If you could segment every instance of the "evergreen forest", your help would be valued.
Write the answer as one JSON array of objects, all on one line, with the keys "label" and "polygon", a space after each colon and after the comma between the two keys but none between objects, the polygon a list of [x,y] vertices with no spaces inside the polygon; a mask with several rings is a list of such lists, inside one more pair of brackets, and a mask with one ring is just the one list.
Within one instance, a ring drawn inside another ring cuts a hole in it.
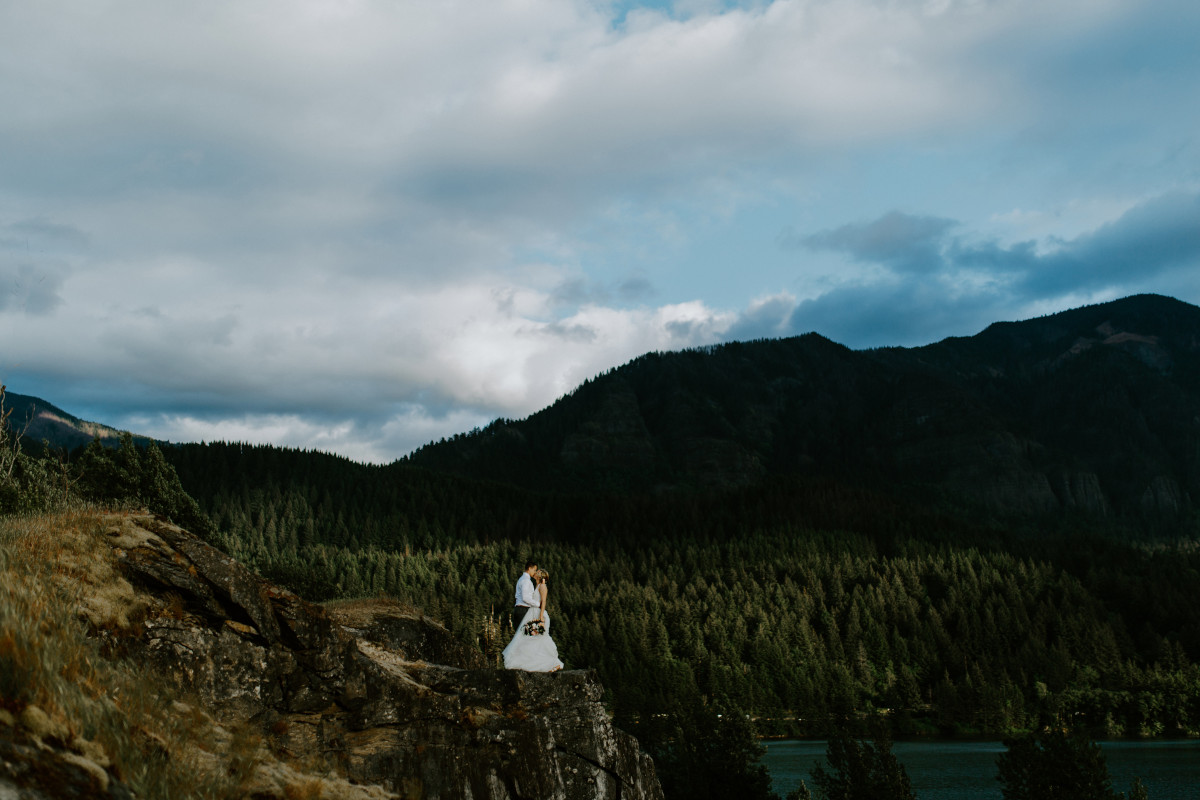
[{"label": "evergreen forest", "polygon": [[1023,528],[976,525],[884,493],[784,476],[747,488],[638,494],[542,493],[433,472],[402,463],[374,467],[319,453],[232,442],[166,447],[164,454],[212,524],[211,538],[230,554],[313,600],[385,594],[411,603],[493,657],[504,643],[513,583],[527,557],[549,570],[555,638],[567,667],[597,669],[618,725],[636,734],[658,763],[669,796],[684,796],[708,745],[734,731],[705,728],[707,719],[750,719],[758,735],[822,734],[841,719],[886,719],[894,735],[1005,736],[1051,724],[1097,737],[1200,736],[1200,609],[1194,601],[1200,578],[1200,544],[1188,538],[1128,540],[1093,530],[1070,517]]},{"label": "evergreen forest", "polygon": [[515,577],[528,557],[549,570],[555,638],[567,667],[596,669],[617,725],[634,733],[655,759],[667,797],[770,797],[770,782],[758,761],[757,736],[815,735],[884,725],[893,736],[1019,736],[1030,732],[1067,729],[1086,737],[1200,736],[1200,611],[1193,599],[1200,580],[1200,543],[1187,534],[1156,536],[1097,526],[1091,517],[1066,514],[1019,522],[974,517],[885,491],[802,475],[777,475],[750,486],[643,491],[534,491],[514,485],[426,469],[405,461],[376,467],[317,452],[233,443],[141,446],[126,434],[114,449],[95,441],[84,449],[28,455],[8,436],[0,450],[0,513],[35,511],[70,499],[149,508],[194,530],[259,572],[313,600],[388,595],[419,608],[494,660],[511,633],[505,630]]},{"label": "evergreen forest", "polygon": [[668,798],[770,797],[756,738],[886,729],[889,736],[982,736],[1010,739],[1057,730],[1088,737],[1200,737],[1200,508],[1194,501],[1200,485],[1200,309],[1165,297],[1139,296],[1017,323],[997,323],[976,336],[915,348],[852,351],[815,335],[645,355],[589,381],[525,420],[505,420],[428,445],[389,465],[367,465],[326,453],[232,442],[169,445],[125,435],[79,447],[80,436],[110,433],[38,400],[16,396],[0,423],[22,412],[0,449],[0,513],[28,511],[73,493],[86,501],[143,506],[183,524],[268,578],[315,602],[386,595],[421,610],[498,664],[518,571],[530,558],[549,571],[554,638],[566,667],[596,669],[617,726],[634,734],[652,756]]}]

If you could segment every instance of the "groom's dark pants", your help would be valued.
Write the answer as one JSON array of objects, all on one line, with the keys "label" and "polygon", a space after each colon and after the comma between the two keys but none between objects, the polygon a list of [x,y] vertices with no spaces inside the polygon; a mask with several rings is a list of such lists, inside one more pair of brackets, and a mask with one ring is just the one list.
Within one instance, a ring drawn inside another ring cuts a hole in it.
[{"label": "groom's dark pants", "polygon": [[529,609],[529,607],[519,605],[514,607],[512,622],[512,628],[514,632],[519,629],[525,615]]}]

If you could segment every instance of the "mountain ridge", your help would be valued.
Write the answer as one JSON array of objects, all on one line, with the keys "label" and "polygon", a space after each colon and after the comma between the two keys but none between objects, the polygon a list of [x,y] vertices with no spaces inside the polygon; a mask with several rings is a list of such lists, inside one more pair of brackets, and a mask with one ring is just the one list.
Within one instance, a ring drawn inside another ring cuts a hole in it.
[{"label": "mountain ridge", "polygon": [[320,607],[273,583],[181,528],[149,513],[86,510],[1,521],[0,572],[8,592],[0,611],[5,646],[0,649],[0,797],[44,798],[229,797],[289,800],[300,797],[351,800],[542,797],[563,800],[663,800],[653,762],[634,737],[614,726],[601,701],[605,690],[592,668],[536,673],[502,669],[477,648],[458,641],[419,609],[379,596]]},{"label": "mountain ridge", "polygon": [[[5,410],[11,412],[9,423],[26,443],[35,445],[45,440],[53,447],[71,450],[86,445],[97,437],[107,444],[116,445],[123,431],[101,423],[87,421],[73,415],[41,398],[12,392],[6,389],[3,394]],[[151,441],[148,437],[134,435],[135,440],[141,443]]]},{"label": "mountain ridge", "polygon": [[[574,492],[703,490],[756,485],[775,476],[800,476],[889,492],[972,514],[1030,519],[1067,513],[1102,522],[1175,532],[1194,530],[1200,486],[1200,308],[1168,296],[1143,294],[1023,320],[994,322],[973,336],[950,337],[924,346],[853,350],[818,333],[645,354],[582,383],[558,401],[521,420],[498,419],[485,428],[426,445],[394,463],[530,489]],[[72,449],[98,436],[115,443],[118,430],[84,421],[38,398],[7,393],[15,422],[28,421],[24,439]]]},{"label": "mountain ridge", "polygon": [[994,323],[972,337],[952,337],[921,347],[853,351],[818,334],[726,344],[671,353],[648,353],[585,383],[558,402],[520,421],[500,420],[480,431],[423,447],[406,458],[409,463],[435,470],[535,487],[578,489],[601,486],[632,490],[745,486],[778,474],[802,474],[923,493],[932,500],[997,515],[1030,517],[1067,511],[1107,519],[1136,519],[1140,525],[1190,526],[1200,475],[1200,308],[1162,295],[1139,295],[1022,321]]}]

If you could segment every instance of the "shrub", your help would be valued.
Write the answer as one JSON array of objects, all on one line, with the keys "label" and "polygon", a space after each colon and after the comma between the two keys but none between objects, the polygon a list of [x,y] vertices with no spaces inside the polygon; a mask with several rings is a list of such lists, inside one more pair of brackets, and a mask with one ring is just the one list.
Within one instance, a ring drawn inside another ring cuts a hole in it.
[{"label": "shrub", "polygon": [[122,433],[120,447],[114,450],[103,446],[98,439],[89,444],[78,461],[77,490],[84,499],[95,502],[139,506],[167,517],[193,533],[207,539],[212,537],[213,526],[194,499],[185,492],[173,466],[167,462],[158,446],[153,441],[143,448],[136,446],[131,433]]},{"label": "shrub", "polygon": [[[915,800],[910,781],[903,766],[892,753],[890,738],[882,728],[872,743],[859,741],[850,736],[845,728],[839,728],[829,740],[826,755],[830,770],[818,765],[811,774],[817,789],[817,797],[826,800]],[[804,800],[812,796],[803,788],[792,796]]]},{"label": "shrub", "polygon": [[[1058,800],[1124,800],[1127,795],[1113,790],[1104,755],[1097,744],[1084,737],[1057,730],[1049,730],[1027,736],[1005,740],[1007,751],[998,758],[998,779],[1003,785],[1002,792],[1005,800],[1042,800],[1049,797]],[[1138,780],[1129,794],[1130,800],[1144,800],[1146,792]]]},{"label": "shrub", "polygon": [[13,425],[12,410],[5,405],[5,387],[0,384],[0,513],[16,513],[47,510],[63,493],[60,465],[49,457],[34,458],[22,451],[21,444],[24,428]]}]

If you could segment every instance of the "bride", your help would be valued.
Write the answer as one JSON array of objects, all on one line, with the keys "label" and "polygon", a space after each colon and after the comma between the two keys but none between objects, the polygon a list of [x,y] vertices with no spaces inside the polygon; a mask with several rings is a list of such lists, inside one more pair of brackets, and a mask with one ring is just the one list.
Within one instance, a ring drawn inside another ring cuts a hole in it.
[{"label": "bride", "polygon": [[543,569],[538,569],[536,573],[537,590],[540,597],[540,607],[528,609],[513,638],[502,653],[505,668],[544,672],[553,672],[563,668],[563,662],[558,659],[557,648],[550,636],[550,618],[546,611],[548,589],[547,585],[548,573]]}]

